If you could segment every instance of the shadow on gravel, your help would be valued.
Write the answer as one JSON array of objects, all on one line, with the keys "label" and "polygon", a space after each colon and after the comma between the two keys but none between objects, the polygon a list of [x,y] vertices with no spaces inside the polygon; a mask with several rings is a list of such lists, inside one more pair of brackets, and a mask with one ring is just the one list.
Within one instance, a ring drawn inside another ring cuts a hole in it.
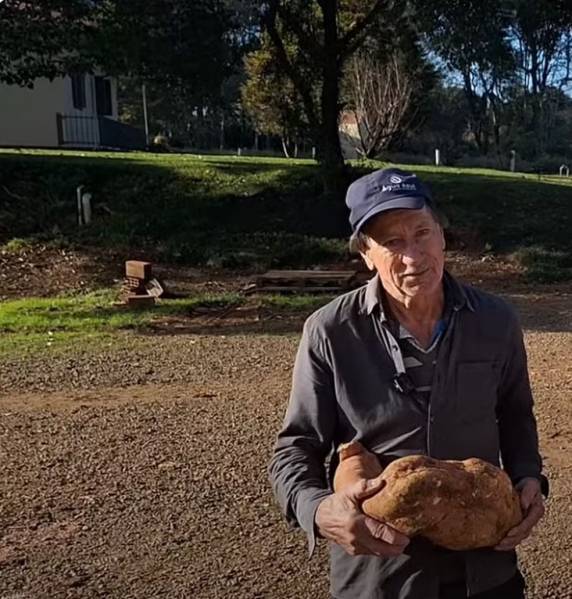
[{"label": "shadow on gravel", "polygon": [[[302,311],[294,313],[275,311],[253,305],[246,305],[232,309],[212,310],[205,314],[171,316],[158,319],[139,332],[144,335],[152,336],[193,335],[232,336],[249,335],[301,335],[304,320],[312,313]],[[523,291],[509,293],[505,291],[496,293],[512,305],[517,310],[523,330],[531,332],[542,332],[563,333],[572,332],[572,292],[529,292]]]}]

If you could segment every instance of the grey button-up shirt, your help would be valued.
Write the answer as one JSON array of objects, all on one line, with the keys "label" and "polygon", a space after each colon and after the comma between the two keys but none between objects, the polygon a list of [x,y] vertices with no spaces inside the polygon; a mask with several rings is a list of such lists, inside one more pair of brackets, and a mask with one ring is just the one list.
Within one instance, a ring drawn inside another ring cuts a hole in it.
[{"label": "grey button-up shirt", "polygon": [[[320,502],[331,493],[332,476],[337,464],[336,447],[355,439],[378,456],[383,466],[404,455],[425,454],[440,459],[460,460],[477,457],[503,467],[514,482],[526,476],[541,478],[541,462],[522,332],[513,310],[501,299],[465,285],[444,274],[452,312],[438,351],[429,403],[423,404],[397,391],[392,383],[396,368],[383,343],[380,327],[387,326],[381,299],[384,291],[376,275],[366,286],[339,297],[310,316],[306,321],[294,368],[291,396],[283,426],[279,434],[269,469],[274,492],[287,519],[307,532],[311,553],[315,544],[315,512]],[[453,553],[416,537],[400,557],[350,556],[338,544],[330,543],[331,594],[338,599],[437,599],[439,582],[451,578],[451,569],[463,567],[470,595],[501,585],[516,573],[516,553],[485,549]]]}]

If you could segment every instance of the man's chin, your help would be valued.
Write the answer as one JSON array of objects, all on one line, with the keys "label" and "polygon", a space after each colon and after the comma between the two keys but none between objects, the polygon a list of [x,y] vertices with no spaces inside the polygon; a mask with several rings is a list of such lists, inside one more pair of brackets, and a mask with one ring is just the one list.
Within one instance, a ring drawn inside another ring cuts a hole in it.
[{"label": "man's chin", "polygon": [[412,297],[423,295],[429,295],[436,292],[440,286],[440,280],[438,283],[434,280],[424,280],[422,276],[417,280],[413,280],[407,281],[405,285],[402,288],[406,295]]}]

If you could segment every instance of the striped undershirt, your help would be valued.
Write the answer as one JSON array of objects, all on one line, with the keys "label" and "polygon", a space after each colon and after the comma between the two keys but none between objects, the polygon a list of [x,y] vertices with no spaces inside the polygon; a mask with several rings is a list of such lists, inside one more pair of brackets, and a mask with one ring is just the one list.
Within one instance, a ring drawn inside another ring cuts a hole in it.
[{"label": "striped undershirt", "polygon": [[435,330],[431,344],[427,349],[423,349],[413,335],[400,324],[397,338],[403,358],[406,371],[417,392],[428,403],[431,392],[434,369],[436,362],[439,343],[445,330],[444,321],[439,321]]}]

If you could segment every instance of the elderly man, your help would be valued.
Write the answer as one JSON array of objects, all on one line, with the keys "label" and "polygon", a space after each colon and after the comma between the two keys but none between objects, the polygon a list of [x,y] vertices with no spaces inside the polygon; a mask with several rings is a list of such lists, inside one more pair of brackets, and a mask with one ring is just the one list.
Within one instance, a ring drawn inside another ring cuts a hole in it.
[{"label": "elderly man", "polygon": [[[524,597],[524,581],[519,572],[514,548],[527,537],[544,512],[542,493],[547,494],[547,481],[543,476],[522,334],[513,311],[503,300],[463,284],[444,271],[444,235],[428,189],[415,175],[394,168],[372,173],[354,182],[346,193],[354,242],[368,267],[377,273],[366,286],[337,298],[311,316],[305,324],[295,364],[290,402],[269,468],[273,488],[287,519],[307,532],[311,555],[318,536],[330,540],[331,592],[336,599],[455,599],[460,598],[515,599]],[[440,459],[462,460],[474,456],[504,467],[519,492],[525,518],[496,548],[459,552],[438,548],[422,538],[409,539],[387,525],[365,516],[360,510],[361,501],[381,489],[381,480],[362,481],[351,489],[333,493],[331,484],[339,445],[356,439],[377,456],[383,466],[404,455],[424,454]]]}]

